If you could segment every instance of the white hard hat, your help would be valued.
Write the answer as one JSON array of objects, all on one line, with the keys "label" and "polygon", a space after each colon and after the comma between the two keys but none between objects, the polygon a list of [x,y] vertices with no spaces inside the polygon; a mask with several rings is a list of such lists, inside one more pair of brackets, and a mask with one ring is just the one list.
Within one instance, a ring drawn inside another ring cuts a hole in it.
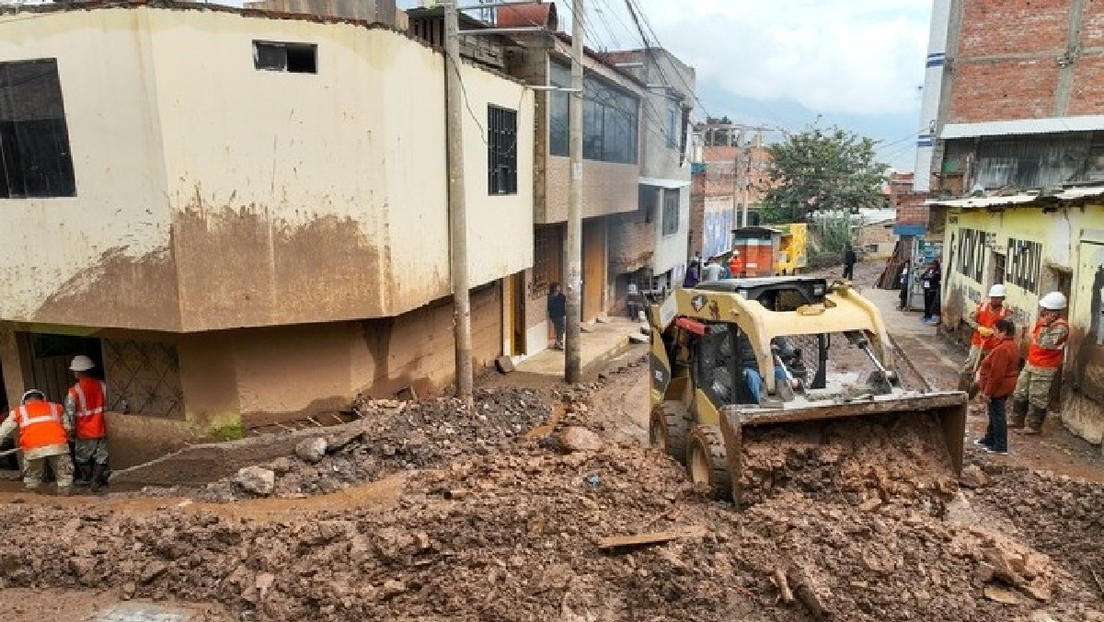
[{"label": "white hard hat", "polygon": [[1040,307],[1050,310],[1064,310],[1067,306],[1067,297],[1060,292],[1055,291],[1047,294],[1040,299],[1039,304]]},{"label": "white hard hat", "polygon": [[20,400],[20,405],[25,405],[28,399],[37,395],[38,399],[45,400],[46,398],[44,393],[40,390],[32,388],[26,391],[22,396]]},{"label": "white hard hat", "polygon": [[989,297],[1006,297],[1006,287],[1002,284],[994,284],[989,291]]},{"label": "white hard hat", "polygon": [[91,358],[85,355],[76,355],[73,359],[69,367],[69,371],[81,372],[88,371],[94,368],[95,365]]}]

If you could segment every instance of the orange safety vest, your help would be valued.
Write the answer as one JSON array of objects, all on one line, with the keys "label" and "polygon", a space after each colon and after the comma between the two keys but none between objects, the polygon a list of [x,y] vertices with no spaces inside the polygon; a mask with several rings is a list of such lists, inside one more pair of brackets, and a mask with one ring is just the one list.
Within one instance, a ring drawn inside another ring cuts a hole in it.
[{"label": "orange safety vest", "polygon": [[104,382],[90,378],[83,378],[69,389],[69,394],[74,400],[76,404],[76,439],[98,439],[106,436],[106,427],[104,413],[106,386]]},{"label": "orange safety vest", "polygon": [[1061,325],[1067,327],[1067,339],[1068,337],[1068,324],[1065,319],[1057,318],[1049,325],[1044,325],[1040,322],[1037,323],[1033,332],[1033,337],[1028,349],[1027,363],[1039,368],[1058,368],[1062,361],[1065,345],[1065,338],[1060,342],[1057,349],[1044,348],[1038,345],[1039,336],[1042,331],[1049,326]]},{"label": "orange safety vest", "polygon": [[734,277],[739,277],[743,269],[743,263],[739,255],[732,255],[728,263],[729,270],[733,278]]},{"label": "orange safety vest", "polygon": [[[999,312],[993,310],[989,302],[979,306],[976,314],[977,326],[993,329],[997,321],[1008,318],[1011,314],[1009,307],[1003,305]],[[972,335],[971,344],[975,346],[980,346],[985,350],[990,350],[996,345],[993,336],[987,337],[983,337],[976,329]]]},{"label": "orange safety vest", "polygon": [[68,441],[66,433],[62,423],[63,407],[55,403],[40,401],[34,401],[24,405],[17,409],[12,411],[19,429],[19,441],[21,450],[28,451],[54,445],[65,445]]}]

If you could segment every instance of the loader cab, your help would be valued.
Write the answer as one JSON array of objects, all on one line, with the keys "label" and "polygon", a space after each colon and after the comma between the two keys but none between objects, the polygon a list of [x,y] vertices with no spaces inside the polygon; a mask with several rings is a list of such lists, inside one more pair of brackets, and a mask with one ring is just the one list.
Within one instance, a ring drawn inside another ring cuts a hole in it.
[{"label": "loader cab", "polygon": [[803,305],[823,302],[828,290],[827,280],[822,278],[804,277],[764,277],[757,278],[729,279],[700,283],[693,289],[731,293],[735,293],[748,300],[757,300],[767,309],[775,311],[792,311]]}]

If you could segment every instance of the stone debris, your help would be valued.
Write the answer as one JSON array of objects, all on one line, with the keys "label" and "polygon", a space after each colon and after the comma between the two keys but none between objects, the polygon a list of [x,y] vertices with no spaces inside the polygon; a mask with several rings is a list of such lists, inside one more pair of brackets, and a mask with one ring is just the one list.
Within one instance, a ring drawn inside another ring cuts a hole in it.
[{"label": "stone debris", "polygon": [[295,454],[301,459],[308,463],[315,464],[321,461],[326,455],[328,445],[326,439],[322,438],[306,439],[297,444],[295,448]]},{"label": "stone debris", "polygon": [[560,438],[560,444],[564,450],[569,452],[584,451],[597,451],[601,449],[603,444],[602,439],[596,434],[585,428],[578,426],[570,426],[563,431]]},{"label": "stone debris", "polygon": [[271,469],[255,466],[250,466],[239,469],[233,481],[244,490],[255,495],[265,496],[269,495],[273,492],[275,485],[275,473]]},{"label": "stone debris", "polygon": [[[185,506],[170,501],[155,511],[137,511],[125,505],[0,504],[0,587],[107,589],[122,598],[221,603],[245,620],[339,622],[358,620],[548,620],[857,621],[1003,622],[1029,619],[1042,607],[1054,621],[1104,620],[1104,605],[1091,573],[1102,566],[1104,486],[1002,467],[985,472],[992,480],[982,489],[960,491],[929,446],[931,429],[890,419],[832,426],[821,438],[763,439],[774,448],[748,448],[753,501],[742,511],[692,488],[682,466],[653,449],[604,437],[600,410],[586,407],[594,385],[534,391],[481,393],[471,414],[451,400],[359,405],[366,417],[354,436],[327,443],[329,453],[315,465],[291,455],[234,481],[271,480],[273,498],[263,502],[230,504],[245,485],[192,491],[198,502]],[[395,471],[407,471],[393,500],[297,508],[297,496],[366,483]],[[526,443],[524,432],[551,419],[553,405],[564,414],[553,435]],[[598,438],[597,448],[564,452],[565,437]],[[603,550],[598,543],[625,542],[626,535],[649,542]],[[268,514],[278,503],[293,511]],[[222,504],[199,503],[206,494]]]}]

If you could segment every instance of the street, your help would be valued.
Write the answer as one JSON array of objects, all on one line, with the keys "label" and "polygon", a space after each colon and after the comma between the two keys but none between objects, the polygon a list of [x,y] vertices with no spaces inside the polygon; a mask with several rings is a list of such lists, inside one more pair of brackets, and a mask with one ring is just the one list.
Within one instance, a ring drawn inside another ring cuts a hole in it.
[{"label": "street", "polygon": [[[807,620],[818,607],[848,620],[905,619],[902,607],[924,620],[1006,620],[1041,612],[1055,620],[1101,620],[1101,549],[1104,466],[1055,429],[1029,445],[1016,436],[1012,456],[997,459],[970,448],[959,485],[919,466],[917,455],[890,436],[876,437],[877,446],[845,448],[839,464],[822,473],[812,454],[802,453],[805,471],[817,479],[778,481],[745,513],[694,490],[679,466],[646,445],[647,377],[641,345],[612,362],[596,383],[571,387],[513,375],[498,376],[478,392],[475,416],[462,415],[453,400],[364,404],[373,417],[318,432],[341,448],[312,464],[293,455],[263,464],[279,474],[271,498],[255,498],[225,477],[198,487],[186,483],[95,497],[58,497],[0,492],[0,531],[8,544],[0,555],[4,620],[28,622],[41,614],[25,604],[62,591],[66,610],[94,620],[157,619],[102,617],[117,603],[146,600],[199,620],[505,619],[510,620],[738,619]],[[603,537],[674,533],[666,544],[607,551],[597,547]],[[776,570],[812,593],[803,604],[780,601]],[[872,279],[878,266],[861,263],[856,280]],[[568,441],[568,428],[588,430],[595,436]],[[928,381],[945,386],[950,376],[938,373]],[[973,411],[970,424],[976,430],[982,415]]]}]

